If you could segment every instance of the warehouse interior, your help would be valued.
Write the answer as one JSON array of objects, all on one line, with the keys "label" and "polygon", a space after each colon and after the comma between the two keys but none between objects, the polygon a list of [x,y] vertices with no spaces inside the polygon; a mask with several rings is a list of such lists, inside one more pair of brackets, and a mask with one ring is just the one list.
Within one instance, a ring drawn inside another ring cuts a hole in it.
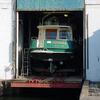
[{"label": "warehouse interior", "polygon": [[[30,44],[30,41],[31,37],[37,37],[38,35],[38,30],[37,26],[40,25],[42,25],[45,20],[49,17],[56,16],[61,23],[64,24],[68,25],[72,27],[73,37],[74,42],[76,46],[76,52],[74,56],[75,56],[73,60],[69,59],[65,65],[67,69],[64,73],[64,75],[71,76],[83,76],[83,46],[83,35],[84,37],[83,30],[83,11],[52,11],[27,11],[19,11],[19,41],[20,41],[18,45],[21,49],[19,51],[19,64],[18,62],[19,70],[19,75],[23,74],[22,73],[23,68],[21,67],[25,66],[23,64],[23,60],[24,50],[25,48],[29,48]],[[29,58],[30,59],[28,63],[29,65],[28,64],[29,70],[28,68],[29,74],[30,75],[40,75],[40,72],[42,76],[44,72],[45,73],[43,69],[42,71],[40,70],[34,69],[34,66],[38,67],[43,66],[41,67],[45,68],[50,65],[49,64],[48,62],[42,62],[42,65],[41,64],[41,62],[35,61],[35,65],[33,60]],[[43,75],[51,75],[51,73],[47,74],[47,73]],[[56,75],[55,72],[54,75]]]}]

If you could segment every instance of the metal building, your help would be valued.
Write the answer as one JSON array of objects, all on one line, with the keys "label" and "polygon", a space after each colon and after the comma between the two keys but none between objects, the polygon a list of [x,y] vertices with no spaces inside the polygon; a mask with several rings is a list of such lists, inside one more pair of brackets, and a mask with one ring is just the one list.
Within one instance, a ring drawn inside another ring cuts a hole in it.
[{"label": "metal building", "polygon": [[[52,11],[52,12],[56,11],[57,12],[68,12],[72,13],[75,17],[80,15],[81,14],[82,14],[79,20],[77,21],[81,20],[81,24],[80,32],[84,32],[78,36],[77,35],[77,39],[82,39],[82,46],[83,51],[82,55],[83,59],[82,64],[82,78],[86,80],[95,81],[100,81],[100,47],[99,40],[100,32],[99,34],[100,28],[100,24],[99,20],[100,16],[99,11],[100,13],[100,1],[96,0],[0,0],[0,27],[1,25],[0,32],[1,36],[0,37],[1,42],[0,43],[0,71],[1,69],[0,75],[0,79],[2,80],[6,80],[18,78],[19,76],[20,71],[19,70],[22,62],[20,62],[22,58],[21,57],[22,54],[21,54],[23,47],[23,22],[24,19],[20,18],[22,17],[27,13],[26,15],[29,16],[28,13],[33,12],[40,12],[45,11],[43,12],[48,12]],[[75,12],[79,12],[78,13],[74,15]],[[30,27],[29,30],[28,32],[30,32]],[[28,23],[29,25],[31,24],[29,23]]]},{"label": "metal building", "polygon": [[0,70],[1,70],[0,74],[0,78],[1,80],[4,79],[4,80],[8,79],[12,79],[14,74],[13,71],[13,66],[14,68],[13,63],[13,51],[12,51],[14,47],[13,42],[13,35],[15,31],[14,32],[15,28],[14,26],[15,22],[15,18],[14,20],[15,14],[13,3],[13,0],[0,0],[0,28],[1,26],[0,31],[0,35],[1,33],[0,39],[1,43],[0,41],[0,49],[1,47],[0,52],[0,56],[1,54],[0,61]]},{"label": "metal building", "polygon": [[93,1],[89,0],[86,0],[85,3],[85,24],[86,28],[85,26],[85,31],[87,43],[86,50],[87,48],[87,56],[86,63],[87,61],[86,72],[86,78],[87,80],[96,81],[100,81],[100,76],[99,78],[100,74],[100,66],[99,68],[100,64],[99,61],[100,55],[100,51],[99,53],[100,49],[99,39],[100,33],[99,35],[100,30],[100,26],[99,21],[100,13],[99,15],[100,11],[100,1],[96,0],[91,0]]}]

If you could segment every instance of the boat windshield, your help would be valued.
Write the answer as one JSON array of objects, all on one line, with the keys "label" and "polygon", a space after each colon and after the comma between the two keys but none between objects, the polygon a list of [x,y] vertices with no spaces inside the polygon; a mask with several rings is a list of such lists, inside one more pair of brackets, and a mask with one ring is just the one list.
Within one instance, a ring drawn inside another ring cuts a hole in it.
[{"label": "boat windshield", "polygon": [[70,30],[68,29],[61,29],[59,33],[59,39],[66,39],[71,40],[72,36],[72,34]]},{"label": "boat windshield", "polygon": [[46,39],[56,39],[57,37],[57,29],[46,29]]}]

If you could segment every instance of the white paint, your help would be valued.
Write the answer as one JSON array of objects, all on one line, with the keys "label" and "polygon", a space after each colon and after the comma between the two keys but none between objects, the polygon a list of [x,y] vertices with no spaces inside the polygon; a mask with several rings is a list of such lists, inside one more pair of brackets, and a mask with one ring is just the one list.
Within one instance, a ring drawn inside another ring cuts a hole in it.
[{"label": "white paint", "polygon": [[16,42],[17,40],[16,45],[16,77],[18,77],[19,70],[18,69],[18,64],[19,62],[18,57],[19,45],[18,47],[19,43],[19,38],[18,40],[19,36],[19,13],[17,11],[17,20],[16,18],[17,22],[17,29]]},{"label": "white paint", "polygon": [[51,41],[47,41],[48,44],[51,44]]},{"label": "white paint", "polygon": [[89,63],[88,61],[89,66],[87,65],[89,68],[86,69],[86,76],[87,80],[94,81],[100,81],[100,5],[87,5],[86,8],[86,16],[88,16],[88,24],[85,25],[89,27],[88,28],[86,32],[86,36],[88,33],[88,47],[86,48],[89,48],[89,52],[87,53],[89,53],[89,57],[87,57],[87,59],[89,58]]},{"label": "white paint", "polygon": [[0,79],[4,79],[9,80],[7,79],[12,79],[14,74],[13,73],[12,55],[12,7],[11,0],[9,0],[10,3],[8,4],[8,0],[7,1],[6,3],[6,0],[4,0],[4,3],[3,0],[0,0]]},{"label": "white paint", "polygon": [[37,49],[39,46],[39,40],[37,38]]},{"label": "white paint", "polygon": [[5,4],[10,3],[11,5],[12,1],[13,0],[0,0],[0,3]]},{"label": "white paint", "polygon": [[85,0],[85,4],[98,4],[96,5],[100,4],[100,0]]}]

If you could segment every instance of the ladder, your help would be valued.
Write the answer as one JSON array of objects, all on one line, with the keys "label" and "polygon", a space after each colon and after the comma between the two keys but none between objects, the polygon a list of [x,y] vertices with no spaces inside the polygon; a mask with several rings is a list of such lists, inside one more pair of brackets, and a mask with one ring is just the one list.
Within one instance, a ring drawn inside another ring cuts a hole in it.
[{"label": "ladder", "polygon": [[29,48],[24,48],[23,52],[22,53],[22,65],[21,72],[21,76],[27,76],[31,73],[28,72],[30,72],[29,68],[30,70],[29,66],[30,68],[29,64],[30,66],[29,61]]}]

